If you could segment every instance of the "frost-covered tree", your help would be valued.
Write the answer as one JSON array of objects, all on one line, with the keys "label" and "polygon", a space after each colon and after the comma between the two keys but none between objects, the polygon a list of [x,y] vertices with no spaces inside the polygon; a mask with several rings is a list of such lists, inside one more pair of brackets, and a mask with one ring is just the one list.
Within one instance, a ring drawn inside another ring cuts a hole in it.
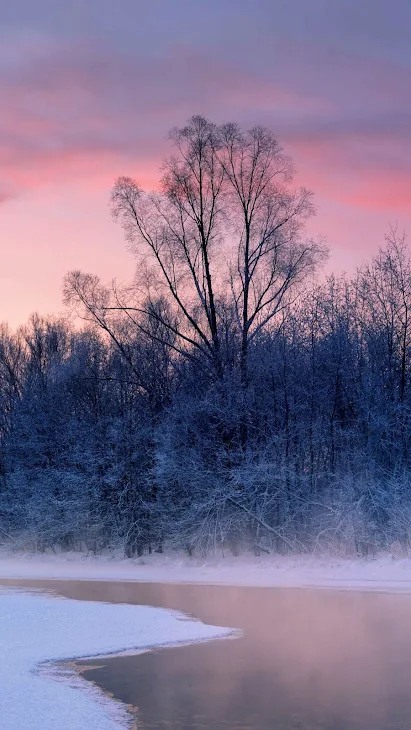
[{"label": "frost-covered tree", "polygon": [[136,278],[127,286],[105,285],[94,275],[71,271],[64,282],[65,300],[78,319],[34,317],[14,334],[5,325],[0,328],[0,539],[44,549],[78,549],[96,551],[120,545],[129,557],[172,545],[189,551],[306,551],[331,549],[366,555],[395,544],[397,553],[411,547],[411,423],[410,352],[411,262],[405,238],[391,231],[378,253],[352,277],[331,275],[318,280],[313,273],[324,255],[323,245],[305,237],[304,224],[313,211],[309,192],[292,187],[292,165],[270,132],[260,128],[244,132],[235,125],[217,126],[198,116],[170,136],[175,151],[165,164],[159,192],[146,194],[128,177],[117,181],[112,198],[115,215],[122,223],[137,264]]}]

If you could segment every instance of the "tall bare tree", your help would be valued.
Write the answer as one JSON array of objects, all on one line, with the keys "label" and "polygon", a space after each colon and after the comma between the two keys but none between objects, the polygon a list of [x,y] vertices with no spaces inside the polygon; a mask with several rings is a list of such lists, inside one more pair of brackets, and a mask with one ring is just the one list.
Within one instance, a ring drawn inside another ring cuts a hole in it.
[{"label": "tall bare tree", "polygon": [[314,214],[310,191],[304,188],[293,190],[290,186],[294,172],[290,158],[283,154],[283,150],[271,132],[263,127],[256,127],[244,133],[236,124],[226,124],[219,129],[221,144],[217,154],[223,171],[226,184],[226,216],[230,223],[230,231],[234,238],[234,250],[230,265],[230,278],[232,297],[241,338],[241,369],[243,380],[247,378],[248,349],[251,342],[290,302],[296,290],[296,285],[317,264],[325,249],[322,245],[303,238],[302,233],[305,221]]},{"label": "tall bare tree", "polygon": [[161,313],[151,311],[175,336],[174,345],[184,354],[195,351],[211,364],[218,376],[223,374],[223,335],[227,310],[232,311],[239,348],[242,378],[247,379],[248,348],[251,342],[291,301],[303,276],[317,265],[324,253],[324,246],[303,236],[303,224],[314,212],[309,191],[289,187],[293,177],[292,164],[270,131],[259,127],[243,133],[235,123],[218,126],[200,116],[190,118],[187,126],[170,132],[175,152],[165,163],[160,193],[144,193],[134,180],[124,177],[118,179],[112,193],[113,216],[122,223],[129,243],[139,262],[139,283],[145,282],[145,310],[159,291],[166,292],[173,305],[173,317],[163,320]]},{"label": "tall bare tree", "polygon": [[[215,125],[200,117],[194,117],[184,129],[174,129],[170,135],[177,153],[165,162],[160,194],[145,194],[133,180],[124,177],[117,180],[112,195],[112,210],[115,218],[121,221],[132,249],[139,259],[140,271],[145,273],[145,309],[177,337],[176,347],[185,355],[192,347],[214,366],[218,374],[222,373],[221,345],[219,327],[219,283],[217,250],[221,244],[223,217],[222,199],[224,175],[216,155],[218,144],[218,130]],[[164,291],[172,303],[174,318],[164,318],[152,302]],[[147,263],[147,253],[151,255]]]}]

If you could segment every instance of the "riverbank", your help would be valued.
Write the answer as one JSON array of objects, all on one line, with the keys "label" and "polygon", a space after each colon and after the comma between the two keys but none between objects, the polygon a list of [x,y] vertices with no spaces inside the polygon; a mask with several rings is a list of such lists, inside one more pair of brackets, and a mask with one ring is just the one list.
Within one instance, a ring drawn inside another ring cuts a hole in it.
[{"label": "riverbank", "polygon": [[382,554],[376,558],[351,560],[328,556],[282,556],[266,555],[259,557],[247,555],[236,557],[218,557],[205,560],[189,558],[183,554],[173,553],[162,555],[155,554],[133,559],[125,559],[118,555],[87,556],[79,553],[46,554],[30,553],[13,553],[4,549],[0,553],[0,578],[45,579],[100,581],[125,581],[269,587],[308,587],[411,592],[411,558],[396,558],[388,554]]}]

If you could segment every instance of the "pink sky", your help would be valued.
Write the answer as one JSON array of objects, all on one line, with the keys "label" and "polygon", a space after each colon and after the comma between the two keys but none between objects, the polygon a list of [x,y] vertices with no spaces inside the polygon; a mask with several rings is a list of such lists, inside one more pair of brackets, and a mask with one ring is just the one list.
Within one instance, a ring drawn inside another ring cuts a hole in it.
[{"label": "pink sky", "polygon": [[411,26],[411,6],[402,0],[393,0],[389,14],[382,0],[364,0],[360,8],[354,0],[279,2],[274,14],[273,3],[263,0],[228,0],[225,5],[212,0],[206,5],[178,0],[172,4],[157,0],[148,6],[121,0],[122,13],[106,0],[69,3],[45,1],[16,0],[3,14],[0,35],[0,224],[1,257],[0,280],[0,318],[17,327],[33,312],[61,312],[61,281],[66,271],[75,268],[124,281],[133,273],[133,261],[124,244],[122,232],[110,219],[107,200],[116,175],[132,175],[149,188],[156,185],[160,161],[167,149],[165,138],[168,128],[182,124],[194,113],[203,113],[217,122],[235,120],[246,126],[262,123],[273,129],[295,160],[298,182],[314,190],[318,213],[309,231],[326,236],[332,252],[330,267],[350,271],[376,251],[391,223],[411,231],[411,52],[405,28]]}]

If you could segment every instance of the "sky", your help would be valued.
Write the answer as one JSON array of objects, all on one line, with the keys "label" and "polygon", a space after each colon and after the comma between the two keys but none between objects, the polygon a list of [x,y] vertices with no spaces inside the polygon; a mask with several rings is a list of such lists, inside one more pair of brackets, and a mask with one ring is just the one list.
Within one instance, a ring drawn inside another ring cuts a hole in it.
[{"label": "sky", "polygon": [[167,130],[183,124],[192,114],[203,114],[216,122],[235,121],[246,127],[263,124],[271,128],[294,160],[297,171],[296,182],[314,190],[317,216],[310,224],[310,234],[325,236],[332,252],[329,267],[350,272],[379,249],[391,224],[411,233],[411,0],[193,0],[0,0],[0,319],[18,327],[34,310],[43,314],[62,312],[61,285],[64,274],[72,268],[98,274],[104,280],[128,281],[135,265],[125,246],[121,229],[111,220],[108,204],[110,189],[118,175],[131,175],[146,189],[156,187],[162,158],[168,153]]}]

